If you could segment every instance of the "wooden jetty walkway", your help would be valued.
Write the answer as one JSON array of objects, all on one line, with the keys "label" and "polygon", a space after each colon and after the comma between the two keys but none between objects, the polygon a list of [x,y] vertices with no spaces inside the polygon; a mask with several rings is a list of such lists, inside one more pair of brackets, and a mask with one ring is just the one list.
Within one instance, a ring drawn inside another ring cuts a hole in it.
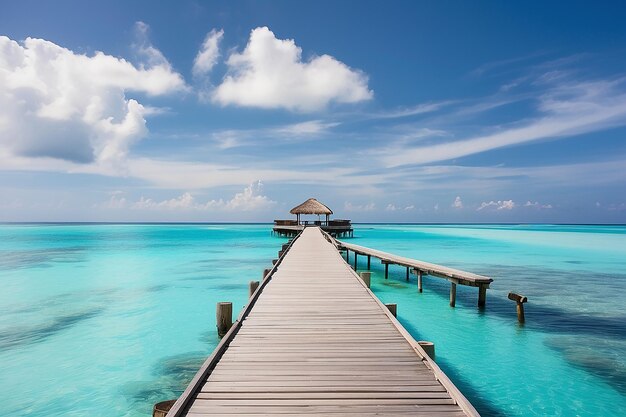
[{"label": "wooden jetty walkway", "polygon": [[450,293],[450,305],[454,308],[456,300],[456,288],[457,284],[467,286],[478,287],[478,306],[483,307],[486,302],[486,291],[489,287],[493,279],[488,277],[479,275],[464,271],[413,259],[399,256],[389,253],[337,240],[336,242],[339,248],[346,251],[346,261],[349,262],[349,253],[351,250],[354,254],[354,266],[356,270],[359,255],[367,256],[367,268],[369,271],[371,264],[371,257],[378,258],[385,266],[385,279],[387,279],[389,274],[389,265],[393,264],[402,266],[406,268],[406,280],[409,281],[409,273],[412,272],[417,275],[417,281],[418,289],[421,293],[423,289],[423,275],[433,276],[445,279],[451,282]]},{"label": "wooden jetty walkway", "polygon": [[291,243],[257,289],[229,331],[169,412],[167,417],[190,416],[295,416],[304,415],[329,416],[479,416],[475,409],[389,311],[373,294],[342,257],[332,239],[317,227],[307,227]]}]

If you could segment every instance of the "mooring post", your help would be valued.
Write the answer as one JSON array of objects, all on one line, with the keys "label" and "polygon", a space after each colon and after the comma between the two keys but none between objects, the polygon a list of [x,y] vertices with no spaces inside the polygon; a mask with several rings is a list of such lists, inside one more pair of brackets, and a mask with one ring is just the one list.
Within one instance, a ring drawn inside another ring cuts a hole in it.
[{"label": "mooring post", "polygon": [[272,262],[273,266],[274,264],[275,266],[278,261],[278,259],[273,259]]},{"label": "mooring post", "polygon": [[450,293],[450,305],[451,307],[455,307],[456,299],[456,289],[457,285],[455,282],[451,282]]},{"label": "mooring post", "polygon": [[168,400],[166,401],[162,401],[158,403],[156,403],[153,407],[153,411],[152,416],[155,417],[165,417],[176,401],[177,400]]},{"label": "mooring post", "polygon": [[410,269],[407,265],[406,270],[406,280],[408,283],[409,279]]},{"label": "mooring post", "polygon": [[371,268],[371,255],[367,255],[367,269],[370,270]]},{"label": "mooring post", "polygon": [[349,249],[346,248],[346,262],[349,263]]},{"label": "mooring post", "polygon": [[485,285],[480,285],[479,287],[478,302],[478,306],[480,307],[484,307],[486,303],[486,296],[487,286]]},{"label": "mooring post", "polygon": [[369,287],[370,289],[371,279],[371,272],[360,272],[359,275],[362,280],[368,289]]},{"label": "mooring post", "polygon": [[283,250],[279,250],[281,251],[278,251],[278,256],[279,258],[283,256],[284,251]]},{"label": "mooring post", "polygon": [[263,274],[263,280],[267,279],[271,270],[272,269],[264,269]]},{"label": "mooring post", "polygon": [[522,295],[511,292],[507,295],[510,300],[516,301],[517,307],[517,314],[518,322],[521,323],[525,323],[524,306],[523,304],[527,302],[527,297]]},{"label": "mooring post", "polygon": [[421,294],[423,291],[423,274],[421,270],[418,270],[417,273],[418,290]]},{"label": "mooring post", "polygon": [[387,263],[385,263],[385,279],[388,279],[388,274],[389,264]]},{"label": "mooring post", "polygon": [[394,317],[397,317],[397,304],[393,303],[388,303],[390,304],[385,304],[385,305]]},{"label": "mooring post", "polygon": [[221,339],[228,332],[232,325],[232,302],[218,302],[216,310],[216,318],[218,335]]},{"label": "mooring post", "polygon": [[435,346],[433,342],[427,341],[418,341],[418,343],[426,353],[432,360],[435,360]]},{"label": "mooring post", "polygon": [[356,252],[354,252],[354,269],[356,272],[357,268],[357,263],[358,253]]},{"label": "mooring post", "polygon": [[257,289],[260,283],[259,281],[250,281],[249,284],[249,297],[253,297],[252,296]]}]

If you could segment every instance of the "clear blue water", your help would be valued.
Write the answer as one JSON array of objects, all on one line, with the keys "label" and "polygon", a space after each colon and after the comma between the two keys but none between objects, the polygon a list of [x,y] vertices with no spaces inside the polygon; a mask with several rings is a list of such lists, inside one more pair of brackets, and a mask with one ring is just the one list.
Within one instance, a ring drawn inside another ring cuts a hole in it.
[{"label": "clear blue water", "polygon": [[[269,266],[284,240],[270,235],[268,225],[0,225],[0,368],[1,416],[149,416],[153,402],[176,397],[217,343],[215,328],[215,302],[233,300],[235,311],[246,303],[248,281],[259,279],[263,269]],[[374,262],[373,290],[384,302],[397,302],[399,319],[417,339],[435,341],[438,363],[483,415],[626,416],[626,315],[623,298],[626,287],[626,226],[557,226],[361,225],[355,232],[355,243],[495,277],[484,311],[476,308],[476,288],[458,287],[457,308],[448,307],[448,284],[441,279],[426,277],[422,294],[417,293],[414,276],[407,284],[404,269],[392,266],[390,280],[384,280],[381,265]],[[525,327],[517,324],[514,303],[505,297],[510,289],[528,295]]]}]

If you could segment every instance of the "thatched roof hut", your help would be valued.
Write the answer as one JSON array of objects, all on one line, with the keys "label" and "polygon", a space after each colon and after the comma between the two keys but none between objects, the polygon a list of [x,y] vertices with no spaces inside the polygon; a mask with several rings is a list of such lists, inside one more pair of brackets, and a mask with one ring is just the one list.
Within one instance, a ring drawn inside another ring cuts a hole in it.
[{"label": "thatched roof hut", "polygon": [[308,200],[290,210],[290,213],[298,215],[304,214],[327,215],[333,214],[332,210],[314,198],[309,198]]}]

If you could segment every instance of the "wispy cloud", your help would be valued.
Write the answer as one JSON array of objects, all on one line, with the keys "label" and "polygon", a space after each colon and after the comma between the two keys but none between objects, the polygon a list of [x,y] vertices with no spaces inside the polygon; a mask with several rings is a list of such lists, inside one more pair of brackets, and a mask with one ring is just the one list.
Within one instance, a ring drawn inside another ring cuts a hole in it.
[{"label": "wispy cloud", "polygon": [[508,127],[497,126],[494,133],[444,143],[408,148],[401,148],[396,144],[379,151],[386,165],[392,167],[409,164],[422,164],[453,159],[501,148],[535,141],[569,137],[613,127],[626,125],[626,95],[623,78],[609,81],[572,82],[556,86],[540,96],[537,109],[541,116],[533,119],[515,123]]}]

